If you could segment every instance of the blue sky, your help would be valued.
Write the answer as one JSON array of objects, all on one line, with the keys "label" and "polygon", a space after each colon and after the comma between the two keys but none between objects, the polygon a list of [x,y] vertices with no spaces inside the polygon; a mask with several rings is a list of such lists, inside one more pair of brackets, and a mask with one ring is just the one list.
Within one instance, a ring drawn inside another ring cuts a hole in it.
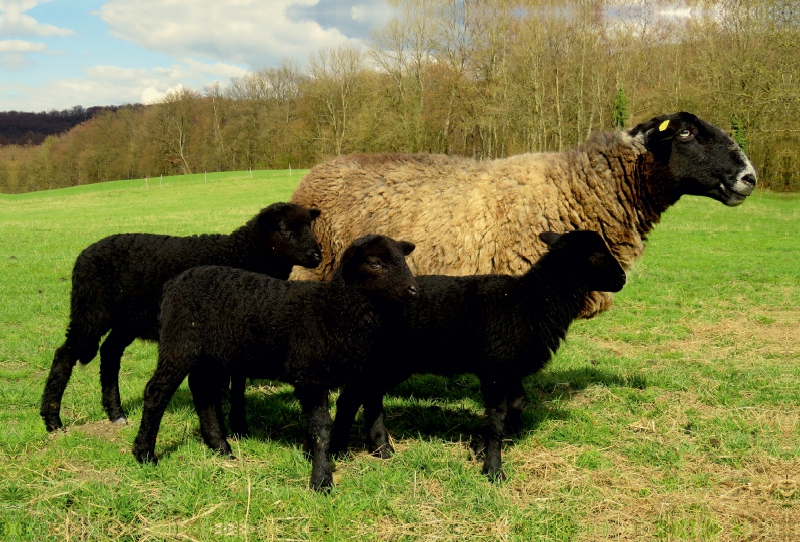
[{"label": "blue sky", "polygon": [[383,25],[392,13],[385,0],[0,0],[0,110],[37,111],[82,106],[106,105],[152,101],[166,91],[180,86],[197,89],[219,80],[224,85],[233,77],[265,67],[276,66],[285,58],[304,66],[312,52],[346,43],[360,46],[371,31]]}]

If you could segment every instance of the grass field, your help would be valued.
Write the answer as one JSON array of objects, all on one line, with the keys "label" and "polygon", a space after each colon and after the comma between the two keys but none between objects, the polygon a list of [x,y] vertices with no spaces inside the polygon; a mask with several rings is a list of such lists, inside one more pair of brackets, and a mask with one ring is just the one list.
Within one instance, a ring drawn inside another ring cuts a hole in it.
[{"label": "grass field", "polygon": [[142,390],[156,363],[156,345],[137,341],[125,352],[120,380],[123,403],[132,423],[120,428],[107,423],[101,406],[97,360],[74,372],[61,407],[68,432],[47,435],[37,409],[54,350],[61,344],[68,319],[71,268],[77,254],[90,243],[111,233],[139,231],[178,234],[231,231],[267,203],[288,199],[303,171],[211,174],[157,179],[117,182],[15,196],[0,195],[0,539],[7,540],[649,540],[800,540],[800,197],[756,192],[742,207],[728,208],[704,198],[686,198],[667,212],[610,311],[593,320],[577,322],[560,353],[543,373],[527,380],[526,432],[504,448],[505,484],[489,485],[469,456],[467,440],[482,423],[478,380],[468,375],[451,379],[419,376],[398,387],[387,399],[388,424],[398,453],[387,462],[372,458],[357,446],[350,457],[336,462],[335,489],[327,496],[307,489],[310,467],[301,450],[303,426],[290,386],[258,381],[247,392],[248,417],[254,438],[232,443],[237,461],[217,457],[202,444],[188,388],[184,382],[164,417],[156,451],[164,456],[157,467],[138,465],[129,452],[140,420]]}]

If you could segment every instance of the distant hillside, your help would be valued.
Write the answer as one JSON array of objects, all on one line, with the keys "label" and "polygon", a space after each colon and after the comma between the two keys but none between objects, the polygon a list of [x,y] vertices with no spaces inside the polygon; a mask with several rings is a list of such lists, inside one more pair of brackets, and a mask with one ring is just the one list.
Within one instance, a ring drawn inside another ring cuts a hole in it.
[{"label": "distant hillside", "polygon": [[120,106],[96,106],[88,108],[79,105],[72,108],[59,111],[54,110],[36,113],[12,111],[0,112],[0,145],[37,145],[42,143],[47,136],[65,133],[77,125],[93,117],[103,111],[116,111]]}]

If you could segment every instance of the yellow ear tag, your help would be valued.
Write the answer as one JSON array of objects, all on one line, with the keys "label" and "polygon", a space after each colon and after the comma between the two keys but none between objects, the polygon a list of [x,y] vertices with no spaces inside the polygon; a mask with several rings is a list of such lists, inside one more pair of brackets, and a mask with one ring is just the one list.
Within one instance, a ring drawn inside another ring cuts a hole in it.
[{"label": "yellow ear tag", "polygon": [[668,120],[664,120],[659,126],[659,131],[663,131],[667,129],[668,126],[670,121]]}]

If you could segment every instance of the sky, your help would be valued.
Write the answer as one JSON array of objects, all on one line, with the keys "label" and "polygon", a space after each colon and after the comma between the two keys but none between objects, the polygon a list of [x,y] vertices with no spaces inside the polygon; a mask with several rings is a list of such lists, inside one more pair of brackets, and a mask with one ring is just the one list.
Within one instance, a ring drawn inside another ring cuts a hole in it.
[{"label": "sky", "polygon": [[348,43],[361,46],[368,35],[388,21],[392,13],[385,0],[0,0],[0,111],[40,111],[70,108],[74,106],[119,105],[127,103],[152,103],[169,90],[183,87],[198,90],[217,81],[224,85],[233,78],[262,68],[277,66],[286,58],[305,66],[310,54],[323,48]]}]

